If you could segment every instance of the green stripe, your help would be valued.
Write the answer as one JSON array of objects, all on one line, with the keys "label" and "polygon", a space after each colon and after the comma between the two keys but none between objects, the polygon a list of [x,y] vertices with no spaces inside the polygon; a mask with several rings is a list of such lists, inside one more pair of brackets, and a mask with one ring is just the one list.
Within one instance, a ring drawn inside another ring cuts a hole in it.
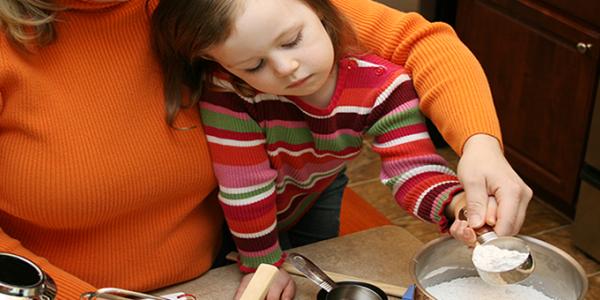
[{"label": "green stripe", "polygon": [[367,133],[375,136],[380,135],[399,128],[424,122],[424,119],[419,110],[417,106],[408,110],[385,116],[379,120],[369,129]]},{"label": "green stripe", "polygon": [[332,176],[330,175],[335,175],[339,173],[341,169],[342,168],[336,168],[332,170],[331,170],[326,173],[322,174],[313,174],[305,184],[301,184],[293,179],[294,178],[287,178],[283,181],[280,183],[281,187],[277,189],[277,193],[282,193],[284,188],[287,184],[291,184],[302,189],[308,189],[307,187],[312,185],[315,182]]},{"label": "green stripe", "polygon": [[275,126],[277,127],[268,128],[267,133],[266,139],[268,144],[273,144],[282,141],[293,145],[300,144],[309,143],[313,141],[313,137],[311,131],[306,128],[291,128],[279,126]]},{"label": "green stripe", "polygon": [[234,194],[232,193],[226,193],[222,191],[220,191],[220,195],[224,198],[230,200],[237,200],[250,198],[265,192],[272,188],[275,184],[276,183],[272,182],[269,184],[261,188],[243,193]]},{"label": "green stripe", "polygon": [[438,223],[441,219],[441,209],[442,203],[444,203],[448,198],[450,194],[451,189],[447,189],[439,195],[438,201],[435,201],[432,206],[433,214],[433,219],[434,223]]},{"label": "green stripe", "polygon": [[205,109],[201,109],[202,122],[207,125],[213,127],[225,130],[243,133],[252,132],[262,132],[261,127],[252,119],[245,120],[239,119],[227,114],[218,113],[210,110]]},{"label": "green stripe", "polygon": [[307,207],[312,203],[318,195],[317,193],[311,193],[311,194],[304,198],[303,200],[296,210],[295,213],[289,216],[284,220],[278,221],[278,222],[277,226],[279,230],[284,230],[288,229],[288,225],[289,226],[303,216],[306,211]]},{"label": "green stripe", "polygon": [[275,251],[264,256],[254,257],[247,257],[240,255],[240,259],[242,264],[247,267],[255,269],[262,263],[270,264],[274,264],[280,260],[282,256],[282,250],[278,247]]},{"label": "green stripe", "polygon": [[277,127],[268,128],[266,133],[267,135],[266,139],[268,144],[274,144],[278,142],[283,142],[292,145],[297,145],[301,144],[314,143],[314,147],[318,150],[337,152],[341,151],[349,147],[353,147],[358,148],[362,147],[362,137],[348,134],[343,134],[334,139],[322,139],[314,137],[310,129],[305,127],[299,128],[292,128],[280,126],[275,126]]},{"label": "green stripe", "polygon": [[350,147],[355,148],[362,148],[362,137],[347,134],[343,134],[334,139],[315,139],[315,148],[322,150],[335,152],[339,152],[344,150]]}]

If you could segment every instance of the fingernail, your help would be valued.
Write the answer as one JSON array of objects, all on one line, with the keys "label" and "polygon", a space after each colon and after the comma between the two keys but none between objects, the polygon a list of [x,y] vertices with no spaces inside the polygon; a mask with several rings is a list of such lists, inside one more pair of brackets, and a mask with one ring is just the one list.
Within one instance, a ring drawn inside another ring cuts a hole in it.
[{"label": "fingernail", "polygon": [[473,215],[469,217],[469,224],[473,226],[478,225],[480,224],[482,219],[478,216],[480,215]]}]

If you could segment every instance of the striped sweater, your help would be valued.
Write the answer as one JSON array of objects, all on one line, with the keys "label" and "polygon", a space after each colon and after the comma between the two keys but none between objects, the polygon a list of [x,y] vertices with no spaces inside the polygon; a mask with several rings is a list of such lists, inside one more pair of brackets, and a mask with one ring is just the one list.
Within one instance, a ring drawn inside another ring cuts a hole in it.
[{"label": "striped sweater", "polygon": [[453,194],[461,190],[458,180],[443,158],[436,154],[418,107],[418,99],[410,78],[403,68],[373,55],[358,58],[348,57],[340,60],[336,90],[327,108],[316,108],[305,103],[297,97],[260,94],[250,98],[230,93],[210,93],[201,104],[201,112],[215,171],[220,187],[219,199],[240,255],[240,269],[250,273],[261,263],[280,264],[284,258],[278,242],[278,231],[288,229],[300,219],[345,166],[346,162],[360,154],[364,134],[374,136],[375,142],[373,148],[382,158],[381,180],[390,187],[398,204],[421,220],[438,223],[443,231],[448,225],[442,212]]}]

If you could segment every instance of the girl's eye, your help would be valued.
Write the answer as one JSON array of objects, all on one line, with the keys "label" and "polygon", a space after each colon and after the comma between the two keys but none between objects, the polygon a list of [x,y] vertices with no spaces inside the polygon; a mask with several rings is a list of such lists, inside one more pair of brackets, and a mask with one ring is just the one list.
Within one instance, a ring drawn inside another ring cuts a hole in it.
[{"label": "girl's eye", "polygon": [[254,73],[260,70],[264,64],[264,60],[262,59],[261,59],[258,64],[258,65],[252,68],[248,69],[245,70],[245,71],[250,73]]},{"label": "girl's eye", "polygon": [[290,42],[282,45],[282,47],[286,48],[290,48],[294,47],[299,44],[302,40],[302,31],[300,31],[296,36],[293,41]]}]

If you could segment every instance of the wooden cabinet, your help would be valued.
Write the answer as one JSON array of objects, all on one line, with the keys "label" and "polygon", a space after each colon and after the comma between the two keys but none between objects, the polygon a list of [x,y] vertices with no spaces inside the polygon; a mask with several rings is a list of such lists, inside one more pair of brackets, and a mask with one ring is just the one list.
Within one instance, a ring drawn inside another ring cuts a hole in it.
[{"label": "wooden cabinet", "polygon": [[482,65],[490,83],[502,129],[506,156],[515,169],[533,189],[534,193],[568,215],[573,216],[579,181],[579,172],[582,165],[594,100],[598,85],[600,45],[600,1],[594,0],[459,0],[456,19],[456,30],[461,39],[473,52]]}]

